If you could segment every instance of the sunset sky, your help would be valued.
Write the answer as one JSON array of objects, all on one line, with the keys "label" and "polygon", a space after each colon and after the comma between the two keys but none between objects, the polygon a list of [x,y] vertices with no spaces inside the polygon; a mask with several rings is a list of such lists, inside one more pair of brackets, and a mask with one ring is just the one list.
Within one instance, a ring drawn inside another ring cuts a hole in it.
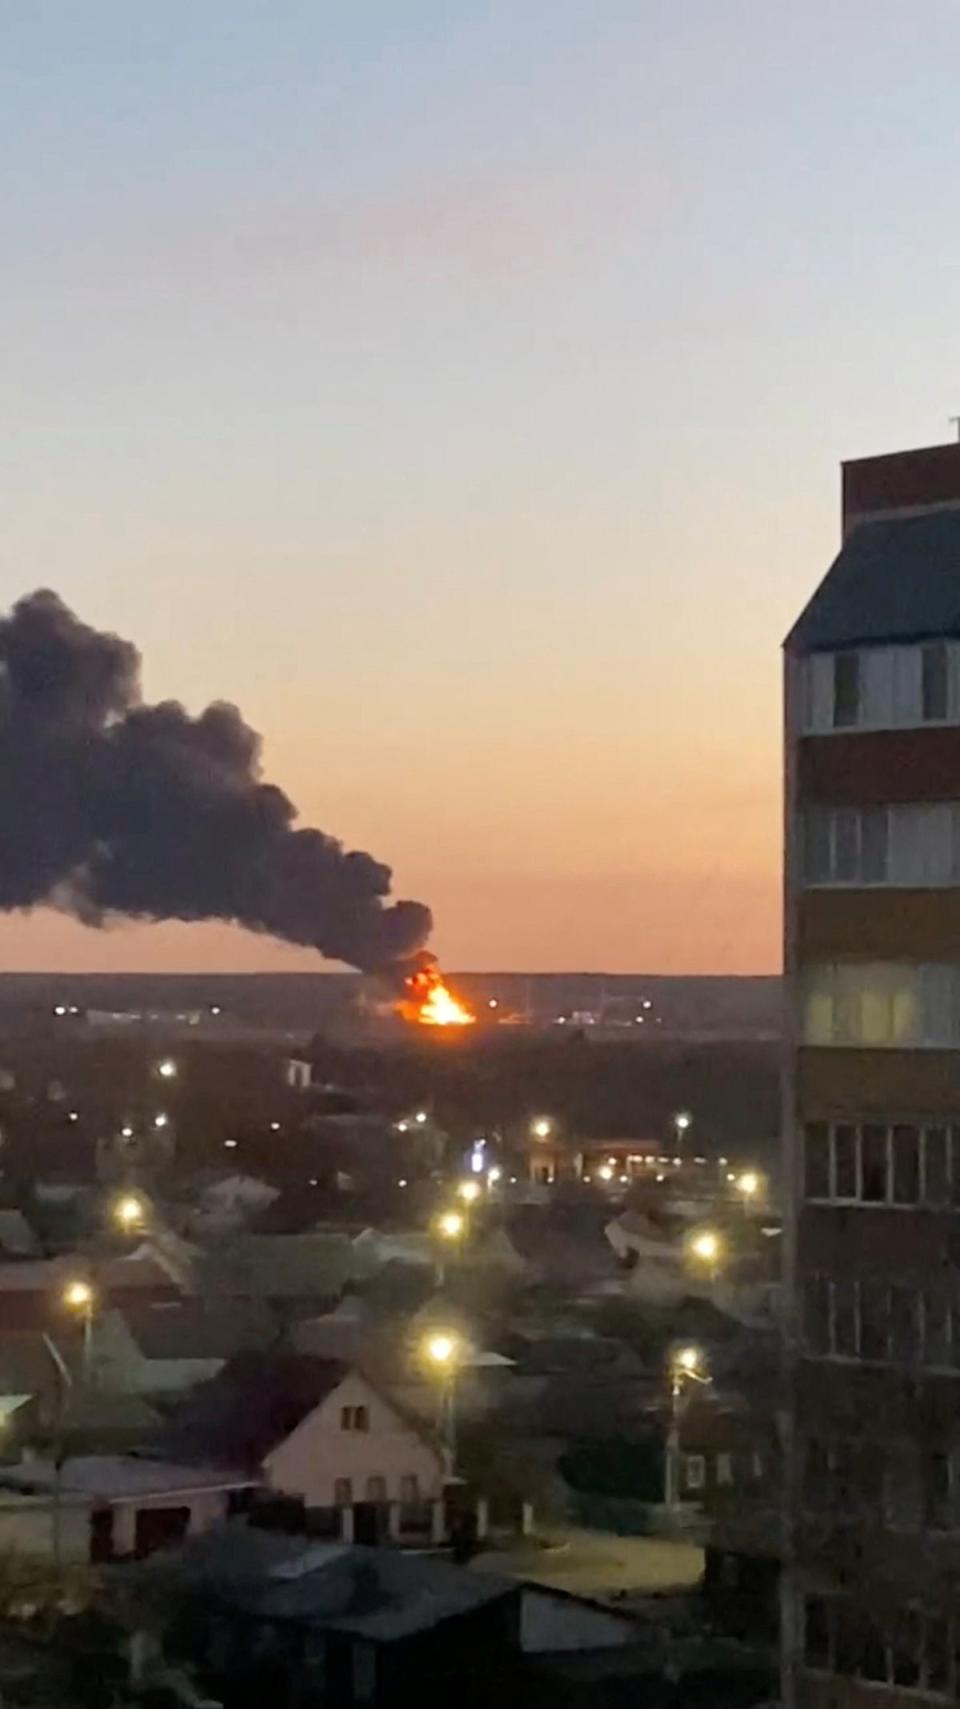
[{"label": "sunset sky", "polygon": [[[960,6],[948,0],[340,0],[0,0],[2,605],[39,585],[53,586],[88,620],[138,641],[150,697],[233,698],[265,736],[265,766],[315,824],[393,865],[397,891],[434,907],[438,953],[459,968],[766,971],[779,966],[779,641],[837,546],[839,459],[947,438],[960,402],[957,342]],[[317,958],[222,927],[122,926],[101,934],[46,913],[0,919],[0,968],[309,968]]]}]

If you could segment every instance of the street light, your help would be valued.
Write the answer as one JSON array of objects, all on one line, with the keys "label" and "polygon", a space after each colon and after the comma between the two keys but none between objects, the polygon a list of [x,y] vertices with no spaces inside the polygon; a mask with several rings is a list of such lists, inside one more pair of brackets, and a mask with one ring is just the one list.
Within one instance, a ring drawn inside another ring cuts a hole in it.
[{"label": "street light", "polygon": [[465,1219],[459,1212],[454,1211],[443,1213],[437,1220],[437,1231],[445,1240],[452,1241],[458,1240],[464,1232],[465,1224]]},{"label": "street light", "polygon": [[135,1195],[123,1195],[115,1204],[113,1208],[113,1217],[119,1228],[126,1233],[130,1233],[142,1225],[145,1215],[145,1207],[143,1201]]},{"label": "street light", "polygon": [[684,1137],[692,1125],[692,1117],[689,1111],[681,1110],[674,1114],[672,1119],[678,1148],[682,1149]]},{"label": "street light", "polygon": [[451,1332],[443,1331],[428,1336],[422,1348],[427,1361],[440,1381],[440,1433],[449,1453],[451,1475],[453,1474],[456,1455],[456,1379],[463,1352],[463,1345],[459,1337]]},{"label": "street light", "polygon": [[83,1329],[82,1370],[85,1380],[89,1374],[91,1358],[92,1330],[95,1302],[95,1293],[91,1284],[83,1279],[78,1278],[66,1284],[62,1297],[64,1306],[81,1318]]},{"label": "street light", "polygon": [[418,1110],[415,1115],[414,1119],[417,1125],[425,1125],[428,1120],[428,1112],[424,1110]]},{"label": "street light", "polygon": [[478,1183],[473,1180],[468,1180],[460,1183],[457,1189],[458,1196],[467,1204],[472,1204],[479,1198],[481,1189]]},{"label": "street light", "polygon": [[691,1257],[707,1267],[711,1282],[715,1281],[723,1253],[723,1243],[719,1234],[713,1230],[705,1229],[694,1235],[689,1242],[689,1252]]},{"label": "street light", "polygon": [[176,1078],[178,1071],[176,1062],[172,1059],[168,1058],[160,1061],[157,1065],[157,1073],[162,1079],[171,1080]]},{"label": "street light", "polygon": [[546,1116],[541,1116],[533,1119],[530,1124],[530,1130],[533,1137],[541,1141],[549,1138],[553,1130],[553,1122],[551,1118]]},{"label": "street light", "polygon": [[670,1398],[670,1418],[667,1436],[664,1471],[664,1499],[666,1507],[675,1513],[680,1504],[680,1424],[684,1396],[689,1385],[693,1382],[707,1387],[712,1380],[704,1369],[705,1363],[703,1352],[698,1346],[690,1344],[672,1349],[668,1366],[668,1375]]},{"label": "street light", "polygon": [[747,1203],[759,1193],[761,1183],[759,1175],[755,1171],[749,1170],[741,1174],[736,1182],[737,1189]]}]

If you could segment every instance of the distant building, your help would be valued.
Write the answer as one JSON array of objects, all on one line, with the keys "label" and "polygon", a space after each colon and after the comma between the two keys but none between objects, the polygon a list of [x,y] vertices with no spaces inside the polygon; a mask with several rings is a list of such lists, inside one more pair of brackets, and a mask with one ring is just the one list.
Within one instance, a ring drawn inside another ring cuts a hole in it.
[{"label": "distant building", "polygon": [[843,466],[843,548],[786,642],[786,968],[791,1059],[786,1105],[788,1275],[793,1372],[783,1613],[784,1705],[820,1709],[841,1705],[956,1702],[960,1694],[960,1058],[960,443],[856,461]]}]

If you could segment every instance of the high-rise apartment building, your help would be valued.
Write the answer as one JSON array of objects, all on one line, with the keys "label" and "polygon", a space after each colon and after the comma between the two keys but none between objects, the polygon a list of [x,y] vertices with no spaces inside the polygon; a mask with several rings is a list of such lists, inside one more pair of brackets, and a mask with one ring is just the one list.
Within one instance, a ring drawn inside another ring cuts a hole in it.
[{"label": "high-rise apartment building", "polygon": [[852,1709],[960,1701],[960,443],[846,463],[843,469],[843,548],[786,642],[786,958],[790,1063],[786,1089],[789,1468],[783,1574],[784,1695],[787,1709]]}]

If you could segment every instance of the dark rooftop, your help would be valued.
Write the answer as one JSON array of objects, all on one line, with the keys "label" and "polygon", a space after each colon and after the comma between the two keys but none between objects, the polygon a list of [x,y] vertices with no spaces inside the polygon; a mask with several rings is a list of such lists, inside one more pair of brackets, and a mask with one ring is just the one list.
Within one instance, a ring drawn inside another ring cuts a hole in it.
[{"label": "dark rooftop", "polygon": [[946,510],[863,524],[851,532],[842,549],[787,638],[787,648],[800,653],[866,644],[899,643],[960,634],[960,510]]},{"label": "dark rooftop", "polygon": [[342,1361],[284,1352],[273,1353],[249,1351],[232,1358],[216,1376],[196,1389],[174,1416],[160,1446],[170,1457],[209,1460],[244,1468],[254,1468],[339,1386],[352,1368]]}]

